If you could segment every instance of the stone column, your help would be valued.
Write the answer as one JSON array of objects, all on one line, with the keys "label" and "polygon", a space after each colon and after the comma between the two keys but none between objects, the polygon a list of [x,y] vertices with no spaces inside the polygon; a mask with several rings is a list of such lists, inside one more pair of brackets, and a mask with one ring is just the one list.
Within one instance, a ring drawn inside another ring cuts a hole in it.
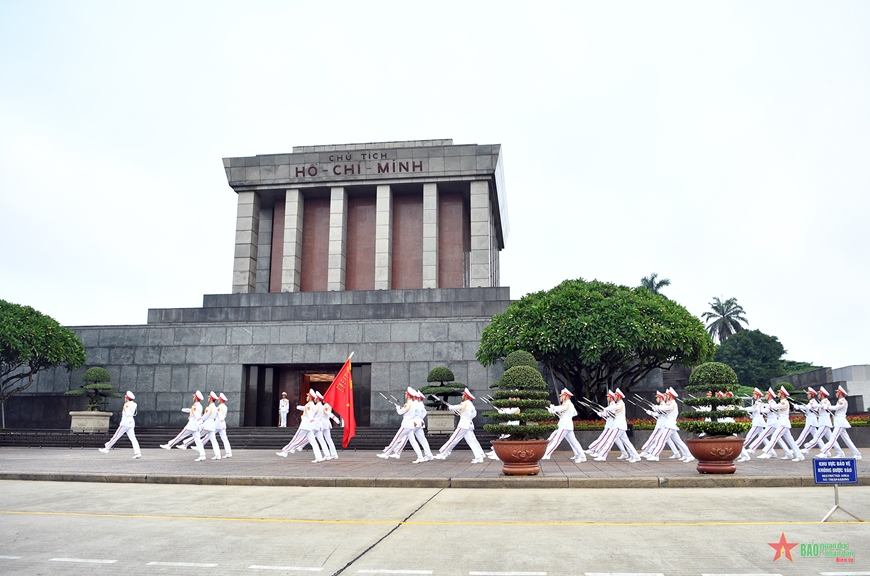
[{"label": "stone column", "polygon": [[390,185],[378,185],[377,189],[376,210],[376,235],[375,258],[375,290],[391,290],[392,240],[392,198]]},{"label": "stone column", "polygon": [[423,265],[422,288],[438,288],[438,195],[436,183],[424,183],[423,188]]},{"label": "stone column", "polygon": [[300,277],[302,258],[302,239],[304,204],[304,198],[300,190],[296,189],[286,190],[285,203],[285,220],[283,250],[282,281],[281,292],[299,292],[301,281]]},{"label": "stone column", "polygon": [[232,293],[254,293],[256,288],[257,251],[259,231],[260,199],[258,192],[238,192],[238,202],[234,261]]},{"label": "stone column", "polygon": [[492,287],[491,260],[490,250],[492,246],[491,235],[491,208],[488,181],[471,181],[470,188],[471,262],[471,268],[470,287]]},{"label": "stone column", "polygon": [[347,214],[348,205],[346,190],[342,187],[335,187],[331,189],[330,213],[329,244],[327,281],[327,291],[340,291],[345,289],[346,271]]}]

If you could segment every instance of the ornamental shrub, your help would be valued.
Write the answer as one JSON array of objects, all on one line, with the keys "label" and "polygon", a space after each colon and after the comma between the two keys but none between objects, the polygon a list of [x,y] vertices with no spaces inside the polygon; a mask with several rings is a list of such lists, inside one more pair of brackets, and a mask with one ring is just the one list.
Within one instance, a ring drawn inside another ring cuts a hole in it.
[{"label": "ornamental shrub", "polygon": [[431,400],[426,403],[428,407],[438,410],[445,410],[451,396],[460,396],[465,386],[454,381],[456,376],[447,366],[437,366],[431,370],[427,376],[427,382],[432,383],[437,382],[437,385],[422,387],[420,392],[426,395],[433,395],[437,397],[437,400]]},{"label": "ornamental shrub", "polygon": [[506,371],[515,366],[529,366],[537,370],[537,361],[532,354],[523,350],[519,350],[509,353],[502,364],[505,371]]},{"label": "ornamental shrub", "polygon": [[[552,415],[546,409],[550,403],[546,383],[537,368],[537,362],[532,356],[533,366],[528,364],[528,358],[518,357],[526,362],[522,364],[514,363],[492,387],[498,389],[492,402],[493,408],[520,408],[519,413],[505,414],[493,411],[482,414],[499,423],[493,424],[484,424],[484,430],[497,434],[509,434],[511,440],[528,440],[545,438],[556,428],[556,424],[541,424],[541,422],[552,422]],[[512,421],[520,421],[519,425],[506,424]]]},{"label": "ornamental shrub", "polygon": [[[700,410],[683,411],[681,415],[685,420],[681,422],[681,428],[695,434],[713,436],[724,436],[746,432],[752,423],[748,421],[729,421],[738,418],[744,418],[748,415],[746,411],[735,407],[741,401],[736,397],[739,387],[737,374],[728,365],[717,362],[707,362],[695,368],[690,376],[687,391],[690,397],[683,400],[683,404],[694,408],[701,407],[710,407],[710,411]],[[732,392],[736,396],[730,398],[716,398],[716,392]],[[713,395],[708,398],[707,393]],[[709,417],[711,421],[704,421]]]},{"label": "ornamental shrub", "polygon": [[123,398],[124,395],[114,391],[116,389],[111,385],[107,383],[111,381],[111,377],[107,370],[101,367],[92,367],[86,371],[82,378],[86,384],[82,386],[78,389],[65,392],[65,395],[76,396],[88,396],[88,403],[87,407],[88,411],[97,411],[102,407],[109,403],[108,398]]}]

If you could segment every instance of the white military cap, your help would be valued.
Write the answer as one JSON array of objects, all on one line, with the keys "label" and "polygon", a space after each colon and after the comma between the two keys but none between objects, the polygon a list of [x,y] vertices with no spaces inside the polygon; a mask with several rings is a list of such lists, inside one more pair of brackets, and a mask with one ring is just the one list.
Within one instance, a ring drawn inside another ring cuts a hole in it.
[{"label": "white military cap", "polygon": [[616,397],[620,399],[624,399],[625,397],[624,393],[618,388],[614,391],[614,397]]},{"label": "white military cap", "polygon": [[222,402],[227,402],[228,400],[224,393],[220,393],[219,396],[220,400],[224,401]]},{"label": "white military cap", "polygon": [[573,395],[567,388],[563,388],[560,393],[560,397],[562,395],[568,395],[569,397],[573,397]]},{"label": "white military cap", "polygon": [[416,390],[409,386],[406,389],[406,394],[413,397],[416,396]]},{"label": "white military cap", "polygon": [[204,397],[201,391],[197,390],[194,395],[197,400],[200,401],[204,399]]},{"label": "white military cap", "polygon": [[789,392],[783,387],[785,386],[781,386],[778,393],[783,394],[784,392],[785,396],[790,396]]},{"label": "white military cap", "polygon": [[844,395],[848,395],[848,392],[841,386],[843,385],[839,385],[836,391],[837,393],[841,393]]},{"label": "white military cap", "polygon": [[670,394],[672,397],[676,398],[679,396],[678,395],[674,389],[672,388],[674,387],[669,387],[666,391],[666,393]]},{"label": "white military cap", "polygon": [[215,401],[219,399],[218,395],[213,391],[211,391],[209,395],[209,397],[211,400],[215,400]]},{"label": "white military cap", "polygon": [[135,395],[132,392],[128,390],[126,393],[126,397],[130,399],[130,400],[134,400],[135,399]]},{"label": "white military cap", "polygon": [[810,386],[811,387],[807,387],[806,392],[809,395],[813,395],[817,394],[815,390]]},{"label": "white military cap", "polygon": [[467,387],[465,387],[463,393],[463,394],[471,400],[474,400],[475,398],[471,393]]},{"label": "white military cap", "polygon": [[829,396],[829,394],[825,388],[821,386],[820,387],[818,393],[820,395],[827,397]]}]

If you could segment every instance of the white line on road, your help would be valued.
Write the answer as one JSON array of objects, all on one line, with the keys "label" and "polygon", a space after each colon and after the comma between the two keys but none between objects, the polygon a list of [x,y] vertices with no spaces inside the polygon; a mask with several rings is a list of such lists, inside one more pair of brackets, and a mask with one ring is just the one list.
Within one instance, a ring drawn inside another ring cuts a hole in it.
[{"label": "white line on road", "polygon": [[159,566],[182,567],[199,567],[206,568],[217,567],[219,564],[207,563],[199,563],[177,562],[158,562],[149,562],[145,565],[150,566]]},{"label": "white line on road", "polygon": [[295,571],[306,571],[315,572],[323,570],[319,567],[304,567],[282,566],[254,565],[252,565],[247,568],[258,570],[272,570]]},{"label": "white line on road", "polygon": [[470,571],[468,576],[547,576],[547,572],[509,572],[487,571]]},{"label": "white line on road", "polygon": [[[661,573],[597,573],[599,572],[593,573],[586,572],[584,576],[665,576]],[[777,576],[775,575],[766,575],[769,576]]]},{"label": "white line on road", "polygon": [[16,560],[22,558],[19,556],[4,556],[0,555],[0,559],[11,560]]},{"label": "white line on road", "polygon": [[433,570],[397,570],[375,569],[361,569],[357,571],[357,573],[370,574],[406,574],[425,575],[429,575],[433,574]]},{"label": "white line on road", "polygon": [[866,571],[860,572],[825,572],[819,573],[823,576],[870,576],[870,572]]},{"label": "white line on road", "polygon": [[57,562],[66,562],[85,563],[108,564],[117,562],[117,560],[101,559],[89,559],[67,558],[53,558],[48,561]]},{"label": "white line on road", "polygon": [[782,576],[781,574],[767,573],[763,573],[741,574],[732,574],[703,574],[700,576]]}]

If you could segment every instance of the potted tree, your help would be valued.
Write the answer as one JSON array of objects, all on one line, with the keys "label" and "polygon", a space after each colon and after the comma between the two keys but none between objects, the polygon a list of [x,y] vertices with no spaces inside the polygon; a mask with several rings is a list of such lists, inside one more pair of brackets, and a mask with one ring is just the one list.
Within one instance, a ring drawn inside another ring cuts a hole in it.
[{"label": "potted tree", "polygon": [[465,386],[455,382],[455,375],[447,366],[438,366],[429,371],[426,382],[438,384],[422,387],[420,392],[431,399],[425,404],[431,409],[427,413],[429,432],[450,434],[454,429],[455,414],[447,409],[450,396],[460,396]]},{"label": "potted tree", "polygon": [[113,413],[101,411],[100,408],[108,404],[110,398],[123,398],[124,395],[114,391],[114,387],[110,383],[111,377],[107,370],[101,367],[92,367],[85,372],[82,378],[85,384],[74,390],[67,391],[64,395],[75,396],[88,396],[87,411],[71,411],[71,430],[75,432],[103,432],[108,431],[110,418]]},{"label": "potted tree", "polygon": [[736,471],[735,459],[740,455],[744,440],[736,435],[747,431],[750,426],[748,421],[734,421],[747,416],[747,412],[736,407],[737,399],[729,396],[719,397],[716,392],[736,394],[739,387],[737,374],[728,365],[716,362],[707,362],[695,368],[689,378],[688,394],[693,396],[686,399],[682,403],[695,409],[681,414],[686,420],[680,423],[682,428],[698,436],[686,441],[691,453],[698,460],[697,469],[699,473],[729,474]]},{"label": "potted tree", "polygon": [[540,424],[552,420],[552,416],[546,409],[550,402],[546,383],[537,368],[537,362],[529,352],[515,351],[508,355],[504,362],[505,371],[501,378],[490,387],[496,389],[492,406],[497,409],[513,409],[505,412],[497,411],[482,414],[498,423],[483,425],[486,431],[501,435],[499,440],[493,441],[493,448],[503,464],[503,474],[508,475],[534,475],[540,472],[539,462],[545,453],[547,445],[547,437],[557,428],[556,424]]}]

